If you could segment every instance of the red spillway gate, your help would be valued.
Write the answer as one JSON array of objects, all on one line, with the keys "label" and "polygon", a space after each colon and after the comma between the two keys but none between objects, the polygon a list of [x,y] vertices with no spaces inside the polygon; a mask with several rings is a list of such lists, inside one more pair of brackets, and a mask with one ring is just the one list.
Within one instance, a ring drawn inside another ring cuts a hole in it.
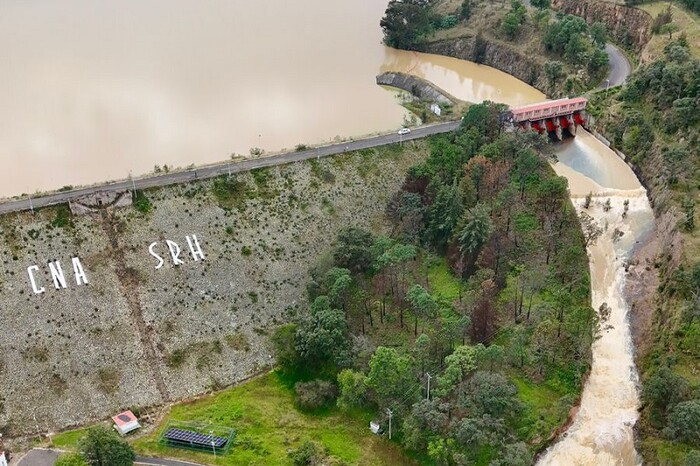
[{"label": "red spillway gate", "polygon": [[555,139],[561,140],[565,133],[575,137],[577,126],[587,127],[589,118],[585,111],[588,99],[581,97],[554,100],[515,108],[506,113],[506,120],[516,127],[526,130],[532,129],[540,133],[546,132]]}]

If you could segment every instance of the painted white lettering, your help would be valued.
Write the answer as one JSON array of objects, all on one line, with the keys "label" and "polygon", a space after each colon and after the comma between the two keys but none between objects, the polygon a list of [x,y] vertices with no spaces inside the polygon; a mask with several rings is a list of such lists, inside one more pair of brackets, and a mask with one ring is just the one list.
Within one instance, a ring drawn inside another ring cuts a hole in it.
[{"label": "painted white lettering", "polygon": [[49,262],[49,267],[51,275],[54,285],[56,289],[64,288],[68,287],[67,286],[66,280],[59,261]]},{"label": "painted white lettering", "polygon": [[78,257],[73,257],[72,259],[73,269],[75,277],[76,283],[78,285],[84,284],[88,284],[88,280],[82,265]]},{"label": "painted white lettering", "polygon": [[193,234],[191,238],[189,236],[185,236],[192,256],[195,261],[201,260],[205,259],[203,252],[198,242],[196,235]]},{"label": "painted white lettering", "polygon": [[44,287],[38,288],[35,277],[34,278],[33,272],[38,271],[39,267],[35,265],[33,265],[27,268],[27,269],[33,292],[36,294],[40,294],[45,292],[45,288]]},{"label": "painted white lettering", "polygon": [[164,261],[154,250],[155,246],[157,246],[158,242],[154,242],[150,244],[148,249],[150,254],[151,255],[158,260],[158,264],[155,267],[156,270],[162,267],[164,263]]},{"label": "painted white lettering", "polygon": [[170,240],[166,240],[166,245],[167,243],[172,258],[173,260],[173,264],[177,266],[178,265],[184,264],[184,260],[183,262],[179,257],[180,252],[181,252],[180,248],[178,244]]}]

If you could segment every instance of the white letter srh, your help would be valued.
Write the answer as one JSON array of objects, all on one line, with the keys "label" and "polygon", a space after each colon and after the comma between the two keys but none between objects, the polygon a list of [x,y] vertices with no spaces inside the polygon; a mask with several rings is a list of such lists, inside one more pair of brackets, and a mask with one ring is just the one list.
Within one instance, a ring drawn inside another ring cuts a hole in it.
[{"label": "white letter srh", "polygon": [[196,235],[193,234],[191,238],[189,236],[185,236],[192,256],[194,261],[203,260],[205,259],[203,252],[197,239]]},{"label": "white letter srh", "polygon": [[150,244],[148,249],[150,254],[151,255],[158,260],[158,264],[155,267],[155,269],[158,269],[162,267],[164,263],[164,260],[154,251],[154,247],[159,243],[155,242],[154,242]]},{"label": "white letter srh", "polygon": [[170,251],[171,256],[173,260],[173,264],[177,266],[177,265],[184,264],[184,260],[183,262],[179,257],[180,252],[181,252],[180,248],[178,244],[170,240],[166,240],[166,244],[167,244]]}]

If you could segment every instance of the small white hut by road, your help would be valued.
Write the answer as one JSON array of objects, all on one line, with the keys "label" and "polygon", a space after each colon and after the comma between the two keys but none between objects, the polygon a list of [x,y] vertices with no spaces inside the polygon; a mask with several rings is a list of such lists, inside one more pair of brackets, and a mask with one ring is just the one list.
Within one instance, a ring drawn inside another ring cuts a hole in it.
[{"label": "small white hut by road", "polygon": [[113,417],[112,418],[115,424],[114,428],[122,435],[132,431],[141,427],[135,415],[129,410],[128,410]]}]

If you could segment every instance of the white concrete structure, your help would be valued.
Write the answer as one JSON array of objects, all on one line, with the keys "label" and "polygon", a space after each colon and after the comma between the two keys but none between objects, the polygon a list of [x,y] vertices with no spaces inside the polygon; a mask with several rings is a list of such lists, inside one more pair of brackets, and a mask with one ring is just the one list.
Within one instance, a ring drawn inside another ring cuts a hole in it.
[{"label": "white concrete structure", "polygon": [[115,428],[121,435],[125,435],[125,434],[141,427],[135,415],[129,410],[112,417],[115,424]]}]

